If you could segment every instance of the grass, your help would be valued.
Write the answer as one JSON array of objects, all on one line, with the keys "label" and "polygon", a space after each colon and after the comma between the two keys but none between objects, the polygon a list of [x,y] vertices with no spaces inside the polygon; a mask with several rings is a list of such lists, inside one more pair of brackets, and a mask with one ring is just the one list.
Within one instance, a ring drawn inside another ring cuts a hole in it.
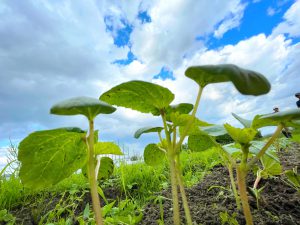
[{"label": "grass", "polygon": [[[150,201],[154,199],[158,192],[169,187],[169,172],[167,162],[157,167],[150,167],[140,160],[133,164],[129,164],[125,162],[121,162],[115,169],[112,178],[104,182],[100,182],[102,187],[113,186],[125,194],[125,200],[119,199],[111,210],[107,215],[109,217],[115,217],[119,214],[124,216],[116,211],[124,212],[125,208],[138,210]],[[30,206],[38,222],[45,210],[46,205],[51,204],[51,199],[57,197],[63,196],[67,193],[68,198],[74,196],[70,193],[88,189],[87,179],[80,173],[76,173],[54,186],[52,186],[42,192],[34,191],[24,188],[20,181],[19,177],[13,175],[9,179],[0,178],[0,210],[5,209],[10,210],[16,206],[21,205]],[[192,152],[185,150],[181,153],[180,157],[185,185],[189,187],[199,182],[208,171],[217,164],[222,163],[215,148],[201,152]],[[64,219],[57,215],[64,208],[72,211],[78,206],[72,205],[70,201],[67,206],[62,203],[48,213],[47,217],[55,218],[52,221],[58,221]],[[84,211],[81,216],[76,219],[83,217]],[[135,218],[133,213],[130,217]],[[51,220],[45,218],[49,223]],[[124,205],[124,200],[126,203],[126,208]],[[120,207],[124,209],[120,211]],[[76,201],[79,202],[78,198]]]}]

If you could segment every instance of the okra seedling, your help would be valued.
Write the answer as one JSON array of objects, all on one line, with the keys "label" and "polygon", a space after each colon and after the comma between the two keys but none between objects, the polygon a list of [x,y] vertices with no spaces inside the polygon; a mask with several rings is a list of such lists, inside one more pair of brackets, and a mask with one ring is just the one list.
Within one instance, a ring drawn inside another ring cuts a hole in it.
[{"label": "okra seedling", "polygon": [[[236,165],[238,186],[239,188],[239,192],[247,225],[252,225],[253,223],[246,188],[246,180],[248,172],[252,169],[259,160],[264,160],[265,154],[270,147],[278,137],[284,127],[294,127],[298,129],[300,128],[300,109],[294,109],[271,114],[261,115],[257,115],[251,123],[251,127],[242,129],[233,127],[228,124],[224,125],[226,129],[231,136],[236,142],[240,144],[242,152],[242,158],[240,164]],[[254,142],[253,140],[255,136],[258,131],[257,129],[266,126],[277,126],[276,130],[269,140],[261,146],[257,146],[259,142]],[[270,152],[267,156],[274,159],[275,158]],[[255,155],[249,160],[250,152]],[[259,181],[258,179],[254,185],[254,188],[256,188]],[[277,170],[279,169],[277,165],[276,171],[278,174]]]},{"label": "okra seedling", "polygon": [[[97,188],[95,166],[95,154],[121,154],[119,148],[112,143],[97,143],[98,137],[98,133],[94,131],[94,119],[99,114],[111,114],[117,109],[106,103],[93,98],[85,97],[78,97],[63,101],[55,105],[51,108],[50,113],[60,115],[83,115],[88,119],[89,125],[89,130],[88,137],[85,132],[78,128],[62,128],[58,129],[34,132],[27,137],[20,143],[19,148],[18,158],[21,162],[20,175],[21,179],[25,186],[33,188],[43,188],[57,183],[70,175],[79,169],[87,166],[88,175],[91,192],[93,208],[97,225],[103,225],[103,219],[101,213],[101,208]],[[103,172],[105,172],[105,167],[102,167]],[[111,163],[107,163],[108,169]]]},{"label": "okra seedling", "polygon": [[[192,115],[195,116],[203,90],[207,85],[213,83],[228,82],[232,82],[236,88],[239,92],[245,95],[252,95],[257,96],[268,93],[270,90],[271,86],[267,79],[261,74],[257,72],[241,68],[234,65],[228,64],[223,65],[217,65],[195,66],[189,68],[185,71],[186,76],[194,80],[199,86],[198,93],[196,101],[194,110]],[[248,225],[253,224],[251,215],[249,207],[244,203],[243,199],[247,197],[246,191],[243,186],[238,185],[239,189],[242,188],[240,191],[242,203],[243,208],[246,219]],[[247,138],[248,134],[244,134],[240,137],[239,131],[233,131],[237,138],[242,138],[243,143],[252,137],[254,132],[250,132],[250,137]],[[183,140],[188,133],[188,131],[191,126],[192,122],[190,122],[186,128],[186,130],[179,143],[182,144]],[[243,149],[246,156],[248,153],[248,145],[249,144],[245,143]],[[239,176],[240,180],[244,182],[245,176]],[[241,161],[245,161],[246,157]]]},{"label": "okra seedling", "polygon": [[[177,114],[170,115],[168,122],[168,109],[171,109],[170,103],[174,100],[174,94],[167,89],[158,85],[147,82],[139,81],[130,81],[116,86],[102,95],[100,99],[114,105],[126,107],[145,113],[151,113],[155,116],[161,116],[163,123],[163,127],[167,144],[167,155],[170,167],[173,205],[173,219],[175,225],[180,225],[178,198],[178,185],[181,193],[186,216],[187,224],[192,224],[192,220],[189,211],[187,200],[183,186],[182,177],[180,170],[179,153],[183,142],[188,135],[189,137],[189,146],[195,149],[202,146],[198,143],[204,143],[203,140],[208,138],[198,130],[194,131],[196,121],[195,117],[199,104],[203,90],[208,84],[213,83],[226,82],[231,81],[241,94],[258,96],[256,95],[266,94],[270,89],[270,84],[264,76],[256,72],[240,68],[234,65],[225,65],[219,65],[197,66],[191,67],[186,70],[185,75],[197,82],[199,88],[196,100],[191,115],[185,114],[180,116]],[[180,127],[180,137],[177,142],[177,127]],[[153,145],[148,151],[157,151],[158,149]],[[210,146],[214,142],[208,142]],[[197,141],[201,138],[202,142]]]},{"label": "okra seedling", "polygon": [[[179,151],[176,146],[177,129],[180,123],[184,123],[188,120],[181,115],[188,116],[188,113],[192,110],[193,106],[185,103],[173,106],[169,104],[174,100],[174,94],[168,89],[153,83],[141,81],[130,81],[119,85],[118,85],[100,96],[100,99],[114,105],[126,107],[144,113],[150,113],[154,116],[160,116],[162,119],[163,127],[150,127],[142,128],[135,133],[135,137],[139,137],[142,133],[158,132],[160,141],[162,146],[155,144],[151,144],[147,145],[144,152],[145,160],[148,164],[156,165],[158,159],[159,161],[164,159],[165,155],[168,160],[170,167],[172,193],[173,207],[173,216],[174,224],[179,225],[180,223],[178,196],[178,185],[181,192],[186,216],[187,224],[192,224],[192,222],[183,185],[182,178],[180,172],[180,167],[178,159]],[[165,146],[160,132],[164,129],[166,143]]]}]

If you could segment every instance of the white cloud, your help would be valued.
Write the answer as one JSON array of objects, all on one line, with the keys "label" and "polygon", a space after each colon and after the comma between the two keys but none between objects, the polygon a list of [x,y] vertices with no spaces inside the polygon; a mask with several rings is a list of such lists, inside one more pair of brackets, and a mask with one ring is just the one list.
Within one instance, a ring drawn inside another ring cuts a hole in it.
[{"label": "white cloud", "polygon": [[284,21],[279,24],[273,31],[273,34],[287,34],[291,37],[299,37],[300,35],[300,1],[295,1],[295,2],[287,11],[284,15]]},{"label": "white cloud", "polygon": [[[143,62],[159,69],[165,65],[174,68],[181,64],[183,57],[190,54],[204,45],[199,41],[195,42],[196,36],[205,36],[213,32],[215,26],[219,23],[223,22],[227,24],[220,28],[220,35],[226,32],[226,30],[238,25],[238,17],[232,15],[242,10],[240,2],[236,0],[228,1],[209,1],[177,0],[175,1],[155,1],[149,11],[152,22],[137,26],[131,35],[132,49],[139,59]],[[231,21],[233,18],[234,22]]]},{"label": "white cloud", "polygon": [[273,106],[276,105],[282,109],[293,108],[295,107],[294,93],[298,91],[298,86],[300,79],[298,73],[300,66],[298,58],[300,58],[300,44],[294,45],[282,35],[271,35],[267,37],[263,34],[259,34],[248,39],[241,41],[235,45],[227,45],[220,49],[203,51],[194,54],[192,58],[186,60],[178,70],[174,71],[176,79],[175,81],[168,80],[159,82],[169,87],[176,95],[176,99],[185,100],[194,103],[197,92],[197,86],[183,75],[186,67],[193,65],[210,64],[231,63],[236,64],[242,67],[258,71],[265,75],[269,80],[272,85],[272,91],[266,95],[257,97],[240,95],[232,84],[226,83],[208,85],[204,91],[198,114],[200,118],[215,123],[223,123],[226,121],[239,125],[231,115],[231,111],[251,119],[257,114],[262,114],[272,112]]},{"label": "white cloud", "polygon": [[[239,42],[235,45],[228,45],[216,50],[208,50],[201,41],[195,41],[195,36],[206,36],[211,33],[221,37],[227,30],[239,26],[245,6],[237,0],[225,1],[196,1],[188,0],[135,2],[131,4],[118,1],[90,1],[83,2],[77,1],[67,1],[61,4],[44,1],[20,3],[19,1],[8,1],[0,5],[0,65],[1,69],[0,82],[0,108],[5,110],[0,110],[0,140],[14,138],[19,140],[34,130],[55,128],[61,126],[79,126],[87,130],[87,121],[83,116],[63,117],[48,115],[51,105],[65,98],[83,95],[97,97],[103,92],[119,83],[134,79],[151,81],[167,87],[177,95],[173,103],[186,102],[194,103],[197,92],[197,84],[183,75],[185,70],[189,65],[228,63],[234,63],[247,68],[256,70],[266,75],[272,84],[272,91],[267,95],[259,97],[241,96],[231,84],[221,84],[209,85],[203,94],[203,100],[200,104],[199,118],[215,123],[222,123],[226,120],[235,123],[229,112],[233,111],[250,119],[256,114],[270,112],[275,104],[283,109],[295,107],[294,92],[298,91],[300,49],[299,44],[294,44],[282,34],[287,32],[292,36],[298,35],[299,21],[297,15],[299,2],[295,2],[285,15],[285,21],[279,25],[270,36],[260,34]],[[96,126],[100,131],[101,139],[125,142],[137,149],[143,148],[143,143],[139,147],[133,143],[156,141],[155,135],[145,135],[138,141],[133,138],[134,132],[141,127],[161,124],[160,118],[126,109],[120,108],[114,114],[100,116],[96,120]],[[126,58],[129,47],[116,48],[111,33],[106,32],[104,17],[108,15],[114,16],[113,26],[120,28],[125,25],[119,22],[125,18],[134,28],[131,38],[133,52],[139,58],[125,67],[110,63],[118,59]],[[166,80],[152,79],[160,70],[162,66],[168,66],[173,69],[176,80]],[[138,11],[148,10],[152,23],[141,24],[137,19]]]},{"label": "white cloud", "polygon": [[222,22],[214,32],[214,36],[217,38],[221,38],[227,31],[233,28],[235,28],[239,26],[241,22],[244,12],[244,10],[246,6],[246,4],[239,4],[237,5],[233,3],[232,7],[229,8],[231,8],[231,12]]}]

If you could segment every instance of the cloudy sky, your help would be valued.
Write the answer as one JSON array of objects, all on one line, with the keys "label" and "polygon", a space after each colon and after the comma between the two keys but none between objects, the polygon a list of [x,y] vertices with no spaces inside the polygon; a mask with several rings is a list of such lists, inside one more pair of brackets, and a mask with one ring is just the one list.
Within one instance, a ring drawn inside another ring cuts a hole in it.
[{"label": "cloudy sky", "polygon": [[[134,79],[149,81],[168,87],[176,96],[174,103],[195,101],[197,85],[183,75],[185,70],[189,65],[231,63],[263,73],[272,84],[272,91],[266,95],[257,97],[243,96],[237,92],[231,84],[220,84],[208,86],[205,90],[198,114],[199,118],[208,122],[221,124],[226,121],[238,125],[230,114],[233,112],[250,119],[256,114],[270,113],[275,105],[282,109],[296,108],[294,93],[300,91],[300,1],[284,0],[212,0],[206,1],[184,0],[136,0],[132,1],[118,0],[101,1],[85,0],[54,1],[34,0],[23,1],[15,0],[0,0],[0,167],[6,163],[6,148],[10,140],[16,145],[31,132],[38,130],[69,126],[77,126],[87,129],[87,120],[81,116],[67,117],[49,115],[49,108],[58,101],[77,96],[88,96],[98,98],[101,94],[119,83]],[[153,118],[149,115],[120,108],[113,114],[99,116],[96,120],[96,126],[100,131],[100,138],[117,142],[134,152],[140,152],[147,142],[155,140],[156,136],[148,135],[136,140],[131,136],[139,127],[160,124],[159,118]]]}]

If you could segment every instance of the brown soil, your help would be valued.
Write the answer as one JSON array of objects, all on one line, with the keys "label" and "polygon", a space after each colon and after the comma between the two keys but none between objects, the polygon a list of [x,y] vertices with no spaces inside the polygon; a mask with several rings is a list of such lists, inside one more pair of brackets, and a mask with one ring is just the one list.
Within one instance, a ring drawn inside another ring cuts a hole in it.
[{"label": "brown soil", "polygon": [[[209,225],[218,224],[222,224],[220,216],[220,213],[226,213],[230,216],[234,217],[239,224],[245,224],[245,220],[241,211],[237,210],[234,198],[230,189],[230,181],[228,177],[228,171],[223,167],[217,167],[209,174],[197,185],[186,190],[189,204],[193,220],[195,224],[205,224]],[[255,198],[249,195],[249,200],[255,225],[289,225],[300,224],[300,193],[286,184],[283,180],[286,179],[283,174],[282,176],[260,181],[259,187],[265,186],[260,203],[260,210],[257,209]],[[300,144],[292,144],[285,150],[281,150],[279,155],[284,169],[291,169],[296,166],[300,168]],[[146,206],[144,210],[144,216],[142,224],[148,225],[157,224],[160,219],[160,209],[159,205],[153,203]],[[164,224],[173,224],[172,219],[172,205],[170,200],[165,200],[163,204],[164,214]],[[255,178],[251,173],[247,178],[248,186],[253,186]],[[171,200],[170,189],[159,194]],[[180,210],[182,220],[182,224],[185,224],[183,206]],[[225,222],[223,224],[229,224],[231,223]]]},{"label": "brown soil", "polygon": [[[208,225],[221,224],[220,213],[226,213],[233,218],[240,224],[246,224],[242,212],[237,210],[234,198],[230,189],[230,184],[227,171],[224,167],[218,166],[198,184],[186,190],[193,220],[195,224],[204,224]],[[249,195],[249,199],[255,225],[277,225],[275,224],[287,225],[300,224],[300,194],[284,182],[285,176],[281,176],[266,180],[261,180],[259,187],[265,186],[260,203],[260,210],[257,209],[255,198]],[[52,196],[49,194],[41,198],[32,199],[29,203],[18,207],[10,212],[17,217],[16,224],[31,225],[39,224],[40,215],[44,215],[50,210],[61,200],[61,196],[57,195]],[[279,155],[284,169],[291,169],[297,166],[300,168],[300,144],[293,144],[286,150],[281,150]],[[157,224],[161,213],[159,204],[151,203],[145,206],[143,221],[139,224],[146,225]],[[156,195],[166,197],[163,203],[163,214],[164,224],[168,225],[172,225],[172,208],[170,190],[166,190]],[[85,193],[79,191],[78,195],[83,195],[83,198],[78,198],[78,206],[75,211],[76,216],[83,212],[87,202],[92,203],[89,194],[86,190]],[[121,199],[122,197],[120,190],[113,188],[109,188],[104,191],[107,199]],[[255,177],[251,173],[248,177],[248,186],[253,186]],[[183,208],[181,206],[182,224],[185,224]],[[38,202],[38,199],[44,199],[43,202]],[[231,224],[225,222],[222,224]],[[101,201],[101,205],[105,204]]]}]

